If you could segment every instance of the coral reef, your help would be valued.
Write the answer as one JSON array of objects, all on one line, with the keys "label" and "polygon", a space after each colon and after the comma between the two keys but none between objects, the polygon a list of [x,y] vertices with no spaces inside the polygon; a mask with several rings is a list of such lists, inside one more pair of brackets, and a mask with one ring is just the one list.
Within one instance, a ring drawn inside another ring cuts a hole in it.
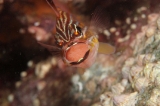
[{"label": "coral reef", "polygon": [[[54,0],[64,10],[68,7],[68,11],[74,15],[79,20],[88,23],[91,14],[97,5],[101,5],[107,12],[103,13],[110,21],[110,23],[106,25],[106,29],[98,29],[99,33],[99,41],[108,42],[116,46],[117,50],[115,54],[107,55],[99,54],[93,66],[87,69],[83,69],[71,67],[66,67],[58,57],[51,56],[43,47],[38,46],[37,41],[46,42],[50,44],[54,44],[54,40],[52,36],[54,33],[55,20],[54,13],[46,3],[42,0],[38,1],[26,0],[5,0],[7,1],[0,0],[0,23],[4,26],[0,30],[0,51],[0,67],[1,71],[0,80],[0,105],[3,106],[76,106],[160,106],[160,50],[159,52],[160,44],[160,19],[159,8],[160,2],[157,0],[153,1],[149,0],[144,0],[140,2],[137,0],[125,1],[127,0],[109,0],[105,2],[86,0]],[[59,1],[63,2],[67,6],[63,7]],[[13,21],[9,21],[11,16]],[[10,37],[5,36],[10,34]]]},{"label": "coral reef", "polygon": [[[87,70],[86,71],[83,76],[77,80],[73,79],[73,83],[75,87],[73,90],[76,91],[78,85],[80,94],[79,93],[79,98],[85,98],[80,100],[80,102],[83,102],[87,99],[89,99],[88,105],[97,106],[112,106],[116,105],[117,106],[159,106],[160,102],[159,93],[160,93],[159,78],[160,73],[159,66],[159,41],[160,31],[159,26],[160,14],[152,13],[147,16],[148,25],[143,25],[140,32],[136,34],[135,38],[131,41],[129,46],[128,46],[123,53],[118,56],[113,56],[112,58],[108,56],[103,55],[98,58],[94,66]],[[75,94],[77,99],[77,92]],[[108,60],[108,62],[105,61]]]},{"label": "coral reef", "polygon": [[19,104],[23,106],[59,106],[66,105],[70,106],[72,101],[72,94],[70,97],[69,94],[71,85],[70,80],[72,73],[70,72],[72,72],[70,68],[68,68],[64,71],[60,69],[55,65],[57,65],[57,61],[55,58],[51,58],[47,60],[39,63],[34,66],[32,66],[33,64],[30,65],[31,69],[26,72],[21,72],[21,81],[16,82],[16,90],[13,95],[12,93],[14,99],[10,101],[11,103],[12,101],[11,106],[17,106],[17,104]]}]

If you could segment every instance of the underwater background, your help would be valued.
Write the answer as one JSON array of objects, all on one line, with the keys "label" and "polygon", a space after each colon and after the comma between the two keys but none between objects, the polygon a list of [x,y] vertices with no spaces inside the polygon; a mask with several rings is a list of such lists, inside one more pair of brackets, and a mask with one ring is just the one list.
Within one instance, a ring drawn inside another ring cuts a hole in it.
[{"label": "underwater background", "polygon": [[59,58],[50,54],[46,49],[38,44],[38,41],[50,44],[54,44],[54,41],[52,33],[55,26],[55,20],[56,18],[54,12],[46,2],[45,0],[0,0],[0,106],[160,106],[160,28],[160,0],[88,0],[54,0],[55,3],[59,8],[68,12],[81,22],[86,23],[87,26],[91,19],[91,15],[97,7],[103,10],[98,17],[102,22],[107,22],[105,29],[97,28],[99,41],[109,43],[116,47],[116,52],[110,55],[98,54],[95,63],[90,68],[84,69],[73,67],[65,66]]}]

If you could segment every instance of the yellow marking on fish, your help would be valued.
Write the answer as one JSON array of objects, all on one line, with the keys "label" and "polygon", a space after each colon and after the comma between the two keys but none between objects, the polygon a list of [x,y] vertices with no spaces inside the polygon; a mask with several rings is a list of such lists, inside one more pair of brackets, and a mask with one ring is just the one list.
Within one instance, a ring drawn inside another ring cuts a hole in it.
[{"label": "yellow marking on fish", "polygon": [[98,39],[97,38],[93,36],[93,37],[90,44],[89,45],[91,46],[91,50],[95,45],[96,44],[98,43]]},{"label": "yellow marking on fish", "polygon": [[94,36],[92,40],[94,43],[98,43],[98,39],[95,37]]}]

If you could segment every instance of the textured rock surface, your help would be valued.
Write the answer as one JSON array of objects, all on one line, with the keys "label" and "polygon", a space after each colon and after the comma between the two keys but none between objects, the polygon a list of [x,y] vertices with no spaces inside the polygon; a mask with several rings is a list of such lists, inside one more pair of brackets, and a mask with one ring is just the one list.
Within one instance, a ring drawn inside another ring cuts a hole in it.
[{"label": "textured rock surface", "polygon": [[[2,43],[0,55],[1,70],[0,79],[0,105],[5,106],[30,106],[160,106],[160,57],[160,26],[159,1],[155,0],[151,2],[150,0],[144,2],[137,0],[125,1],[127,0],[109,0],[104,3],[99,1],[97,4],[103,5],[108,13],[104,14],[111,20],[106,29],[99,29],[99,41],[108,42],[116,46],[117,50],[115,54],[109,55],[98,54],[96,61],[92,67],[84,70],[78,68],[66,67],[60,59],[56,57],[51,57],[45,52],[44,48],[40,48],[36,42],[39,41],[46,42],[51,44],[54,42],[51,32],[55,24],[53,12],[47,4],[43,1],[36,2],[31,0],[23,0],[25,1],[17,0],[5,0],[7,1],[0,0],[0,10],[2,18],[0,18],[0,22],[4,27],[0,29],[0,44]],[[65,0],[61,0],[62,2],[67,3],[70,10],[76,14],[76,18],[81,20],[87,23],[91,12],[95,8],[97,0],[93,2],[90,0],[75,0],[71,1]],[[25,62],[19,61],[24,58]],[[10,34],[10,37],[5,36]],[[28,69],[25,69],[27,64]],[[15,89],[13,86],[15,82]],[[23,6],[23,9],[19,9]],[[9,28],[6,31],[5,28]],[[23,66],[24,62],[25,66]]]},{"label": "textured rock surface", "polygon": [[[153,13],[147,16],[148,24],[141,27],[141,31],[137,33],[131,41],[129,46],[125,49],[121,55],[115,55],[112,57],[103,55],[99,55],[97,60],[94,66],[87,70],[82,77],[77,80],[73,83],[75,87],[74,90],[80,91],[79,98],[85,98],[80,101],[82,102],[89,98],[90,102],[93,106],[115,106],[113,105],[120,106],[160,106],[159,90],[160,86],[159,84],[160,68],[159,50],[160,44],[160,31],[159,26],[160,14]],[[77,98],[77,93],[75,93],[75,94]]]}]

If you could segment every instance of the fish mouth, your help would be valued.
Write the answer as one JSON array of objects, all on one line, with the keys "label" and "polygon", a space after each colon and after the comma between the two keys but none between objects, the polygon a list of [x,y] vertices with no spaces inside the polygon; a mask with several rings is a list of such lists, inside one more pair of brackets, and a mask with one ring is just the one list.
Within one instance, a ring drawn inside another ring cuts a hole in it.
[{"label": "fish mouth", "polygon": [[77,65],[83,62],[88,58],[90,51],[89,47],[87,46],[89,45],[84,42],[77,42],[73,43],[70,43],[66,49],[65,50],[65,54],[64,52],[65,56],[64,54],[66,62],[71,65]]},{"label": "fish mouth", "polygon": [[85,54],[83,58],[80,59],[76,62],[72,62],[69,64],[73,65],[77,65],[81,63],[86,60],[89,54],[90,50],[88,50]]}]

